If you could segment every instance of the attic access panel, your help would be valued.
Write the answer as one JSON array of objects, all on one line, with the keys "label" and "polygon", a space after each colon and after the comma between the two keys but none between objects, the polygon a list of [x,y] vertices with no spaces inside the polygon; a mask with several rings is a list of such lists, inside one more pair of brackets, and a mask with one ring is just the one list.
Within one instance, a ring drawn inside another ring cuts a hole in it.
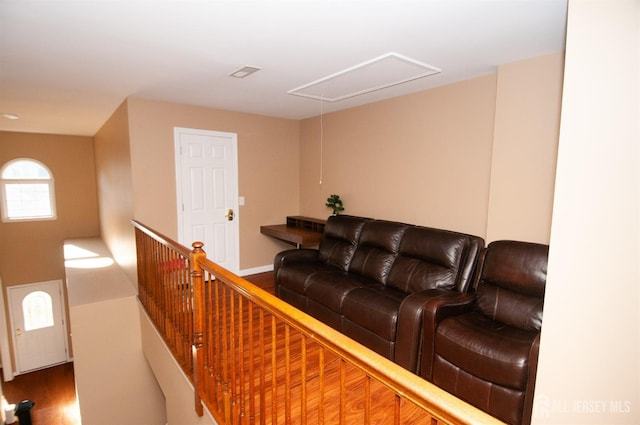
[{"label": "attic access panel", "polygon": [[440,69],[396,53],[389,53],[333,74],[289,91],[289,94],[331,102],[335,102],[400,84],[428,76],[440,73]]}]

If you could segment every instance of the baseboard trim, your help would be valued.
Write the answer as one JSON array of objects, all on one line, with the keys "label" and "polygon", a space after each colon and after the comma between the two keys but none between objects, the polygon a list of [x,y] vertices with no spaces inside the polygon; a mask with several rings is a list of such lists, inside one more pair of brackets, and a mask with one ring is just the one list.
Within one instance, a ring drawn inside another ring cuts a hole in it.
[{"label": "baseboard trim", "polygon": [[253,268],[240,270],[238,274],[240,276],[246,276],[254,274],[262,273],[266,272],[273,271],[273,264],[269,265],[266,265]]}]

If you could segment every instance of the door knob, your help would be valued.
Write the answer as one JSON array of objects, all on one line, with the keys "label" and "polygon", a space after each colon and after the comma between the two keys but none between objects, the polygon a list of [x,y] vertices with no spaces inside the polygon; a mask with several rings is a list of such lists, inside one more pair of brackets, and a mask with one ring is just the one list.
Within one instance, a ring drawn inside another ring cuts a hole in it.
[{"label": "door knob", "polygon": [[232,221],[234,218],[234,211],[232,209],[228,209],[228,210],[225,216],[226,217],[228,221]]}]

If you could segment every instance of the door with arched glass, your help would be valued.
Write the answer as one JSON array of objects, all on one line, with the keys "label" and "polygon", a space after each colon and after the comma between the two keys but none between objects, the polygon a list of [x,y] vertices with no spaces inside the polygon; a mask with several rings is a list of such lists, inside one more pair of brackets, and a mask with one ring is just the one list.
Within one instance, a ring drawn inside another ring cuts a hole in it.
[{"label": "door with arched glass", "polygon": [[7,287],[13,332],[14,350],[17,374],[66,362],[68,358],[67,351],[67,333],[64,318],[64,305],[62,301],[62,284],[60,280]]}]

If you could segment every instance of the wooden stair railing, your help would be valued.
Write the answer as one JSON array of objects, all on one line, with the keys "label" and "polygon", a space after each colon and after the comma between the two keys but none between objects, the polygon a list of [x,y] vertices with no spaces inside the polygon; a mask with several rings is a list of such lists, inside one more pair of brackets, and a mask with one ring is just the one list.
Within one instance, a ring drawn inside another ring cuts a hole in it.
[{"label": "wooden stair railing", "polygon": [[[219,424],[438,424],[498,424],[502,423],[386,359],[207,259],[201,243],[195,242],[191,252],[165,236],[134,221],[138,251],[139,298],[180,364],[191,379],[195,389],[196,411],[202,416],[204,404]],[[185,272],[182,267],[183,263],[191,268]]]},{"label": "wooden stair railing", "polygon": [[192,283],[190,275],[190,262],[191,251],[178,243],[134,221],[137,254],[138,294],[140,301],[158,330],[165,340],[175,358],[187,376],[193,376],[192,347],[194,340],[194,333],[192,298]]}]

